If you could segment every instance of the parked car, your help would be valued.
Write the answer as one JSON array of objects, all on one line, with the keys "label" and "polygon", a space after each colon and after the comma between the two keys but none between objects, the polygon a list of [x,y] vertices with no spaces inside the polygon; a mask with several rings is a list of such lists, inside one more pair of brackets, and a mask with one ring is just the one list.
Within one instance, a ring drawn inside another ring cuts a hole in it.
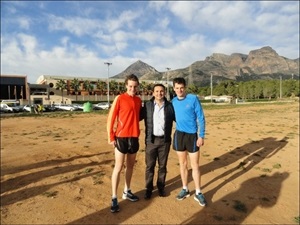
[{"label": "parked car", "polygon": [[[28,105],[24,105],[22,108],[22,111],[25,112],[31,112],[31,107],[33,110],[34,113],[36,109],[37,111],[38,109],[37,110],[37,105],[30,105],[32,106]],[[45,105],[41,105],[44,106],[42,108],[43,112],[47,111],[45,107]]]},{"label": "parked car", "polygon": [[56,108],[52,105],[44,105],[44,111],[49,112],[53,112],[57,110],[57,108]]},{"label": "parked car", "polygon": [[105,110],[109,109],[109,105],[108,102],[100,102],[102,103],[95,104],[93,105],[93,109],[98,110],[104,110],[107,109]]},{"label": "parked car", "polygon": [[75,109],[76,107],[76,110],[81,111],[83,111],[84,108],[82,104],[72,104]]},{"label": "parked car", "polygon": [[11,113],[14,111],[9,108],[5,106],[2,106],[1,104],[0,111],[2,113]]},{"label": "parked car", "polygon": [[55,108],[62,111],[73,111],[77,110],[76,107],[75,107],[72,105],[65,104],[61,104],[59,105],[55,105]]},{"label": "parked car", "polygon": [[0,107],[2,112],[12,112],[10,113],[15,112],[20,112],[20,107],[16,106],[11,106],[7,104],[3,103],[1,103]]},{"label": "parked car", "polygon": [[23,111],[26,112],[31,112],[31,106],[29,105],[24,105],[23,107]]}]

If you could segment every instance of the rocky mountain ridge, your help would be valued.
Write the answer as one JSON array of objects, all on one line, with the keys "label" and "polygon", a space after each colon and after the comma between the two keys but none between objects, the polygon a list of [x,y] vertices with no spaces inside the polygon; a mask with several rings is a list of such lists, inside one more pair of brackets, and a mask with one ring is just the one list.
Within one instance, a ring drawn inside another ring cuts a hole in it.
[{"label": "rocky mountain ridge", "polygon": [[[193,84],[202,86],[206,86],[210,84],[211,76],[213,76],[213,82],[216,83],[222,80],[232,80],[243,81],[261,79],[279,79],[280,75],[284,79],[290,79],[291,77],[299,79],[299,58],[294,60],[278,55],[276,51],[268,46],[260,49],[250,51],[248,55],[240,53],[234,53],[230,55],[219,53],[214,53],[210,56],[206,57],[206,59],[201,61],[197,61],[185,68],[171,70],[168,72],[169,80],[181,76],[186,78],[189,84]],[[153,67],[139,60],[138,60],[123,71],[112,78],[124,78],[128,75],[133,73],[137,75],[141,81],[144,80],[167,80],[167,71],[159,72]]]}]

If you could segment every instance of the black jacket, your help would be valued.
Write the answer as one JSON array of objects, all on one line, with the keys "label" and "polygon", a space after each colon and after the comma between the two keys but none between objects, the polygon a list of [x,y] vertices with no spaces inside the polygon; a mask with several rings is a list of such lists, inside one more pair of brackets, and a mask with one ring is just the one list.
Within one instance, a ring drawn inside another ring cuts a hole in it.
[{"label": "black jacket", "polygon": [[[148,101],[146,102],[143,108],[143,116],[145,124],[145,143],[150,142],[154,143],[153,128],[153,123],[154,103],[154,97],[153,97]],[[173,106],[165,97],[164,102],[165,125],[164,129],[165,131],[164,138],[165,142],[171,142],[171,136],[173,124],[173,121],[175,121],[175,114]]]}]

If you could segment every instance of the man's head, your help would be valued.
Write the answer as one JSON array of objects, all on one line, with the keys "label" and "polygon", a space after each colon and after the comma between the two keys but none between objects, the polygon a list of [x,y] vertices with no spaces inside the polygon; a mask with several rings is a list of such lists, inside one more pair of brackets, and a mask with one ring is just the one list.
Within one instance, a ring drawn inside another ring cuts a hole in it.
[{"label": "man's head", "polygon": [[174,88],[175,84],[183,84],[185,88],[186,84],[186,82],[184,78],[182,77],[176,77],[178,78],[174,78],[173,81],[173,86]]},{"label": "man's head", "polygon": [[156,101],[162,101],[164,99],[165,95],[165,86],[162,84],[155,84],[153,87],[152,92],[153,90],[153,95]]},{"label": "man's head", "polygon": [[173,89],[176,94],[177,97],[180,98],[184,98],[186,94],[185,90],[186,84],[186,82],[184,78],[180,77],[176,78],[174,78],[173,81]]},{"label": "man's head", "polygon": [[139,82],[139,80],[137,76],[133,74],[129,75],[128,75],[125,80],[125,85],[127,89],[127,93],[131,96],[134,96],[138,90]]}]

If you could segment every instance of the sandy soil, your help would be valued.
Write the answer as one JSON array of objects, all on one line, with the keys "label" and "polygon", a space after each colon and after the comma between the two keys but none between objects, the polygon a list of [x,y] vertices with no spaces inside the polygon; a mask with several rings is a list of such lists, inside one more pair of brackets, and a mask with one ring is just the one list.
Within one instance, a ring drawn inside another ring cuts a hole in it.
[{"label": "sandy soil", "polygon": [[207,129],[205,145],[201,150],[202,189],[208,201],[208,207],[202,207],[193,199],[194,187],[190,174],[189,188],[192,192],[192,196],[182,201],[178,201],[174,198],[181,189],[181,183],[176,153],[171,149],[168,164],[167,197],[161,199],[155,191],[151,200],[144,200],[144,173],[145,169],[144,154],[144,125],[141,121],[142,134],[140,140],[141,147],[138,153],[131,189],[142,199],[135,203],[120,199],[125,177],[122,176],[119,189],[120,213],[110,213],[111,191],[110,179],[114,162],[113,147],[107,144],[106,125],[106,114],[93,113],[69,114],[62,116],[46,115],[31,117],[1,117],[1,224],[297,224],[294,218],[299,216],[299,103],[293,103],[242,105],[234,107],[220,107],[205,110]]}]

